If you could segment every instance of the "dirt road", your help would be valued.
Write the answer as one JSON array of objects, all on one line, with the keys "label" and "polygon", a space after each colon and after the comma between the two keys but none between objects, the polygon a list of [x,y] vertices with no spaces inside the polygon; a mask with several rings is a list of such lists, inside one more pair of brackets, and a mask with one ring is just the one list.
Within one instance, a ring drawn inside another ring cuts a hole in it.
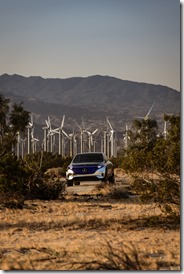
[{"label": "dirt road", "polygon": [[68,195],[76,194],[80,195],[81,194],[90,194],[95,190],[97,186],[101,184],[101,182],[97,182],[91,181],[88,182],[84,181],[86,182],[81,182],[80,185],[74,185],[71,187],[67,187],[67,189],[66,190]]},{"label": "dirt road", "polygon": [[[108,185],[101,188],[101,182],[82,182],[80,186],[67,187],[64,199],[51,201],[31,200],[26,200],[23,209],[0,208],[0,269],[5,270],[91,270],[117,269],[115,270],[137,269],[139,262],[141,270],[180,270],[180,232],[179,225],[176,224],[176,220],[163,215],[159,208],[154,203],[146,204],[142,204],[135,200],[121,197],[117,199],[108,196],[109,190]],[[128,179],[123,175],[125,177],[117,178],[115,186],[122,184],[126,184]],[[107,264],[108,268],[104,268],[104,262]],[[129,257],[124,257],[127,253]]]},{"label": "dirt road", "polygon": [[[67,194],[71,195],[74,194],[79,194],[77,195],[86,194],[92,194],[96,190],[98,186],[100,187],[103,183],[100,181],[83,181],[85,182],[80,182],[80,185],[73,185],[72,187],[68,187],[66,188]],[[130,184],[131,178],[125,174],[123,174],[121,169],[119,168],[120,169],[115,169],[115,184],[116,186],[121,185],[126,186]]]}]

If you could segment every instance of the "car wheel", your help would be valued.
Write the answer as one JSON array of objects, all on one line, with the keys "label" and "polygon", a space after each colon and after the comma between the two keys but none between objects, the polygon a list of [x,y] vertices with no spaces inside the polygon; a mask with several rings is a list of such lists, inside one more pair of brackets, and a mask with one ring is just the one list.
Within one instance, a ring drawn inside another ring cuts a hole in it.
[{"label": "car wheel", "polygon": [[80,185],[80,182],[75,182],[75,185]]},{"label": "car wheel", "polygon": [[101,180],[103,183],[107,183],[107,179],[108,181],[107,176],[107,172],[106,170],[104,178]]},{"label": "car wheel", "polygon": [[68,188],[69,186],[73,186],[73,181],[69,181],[68,179],[67,184]]},{"label": "car wheel", "polygon": [[110,184],[114,184],[115,182],[115,177],[113,173],[112,176],[110,176],[108,180]]}]

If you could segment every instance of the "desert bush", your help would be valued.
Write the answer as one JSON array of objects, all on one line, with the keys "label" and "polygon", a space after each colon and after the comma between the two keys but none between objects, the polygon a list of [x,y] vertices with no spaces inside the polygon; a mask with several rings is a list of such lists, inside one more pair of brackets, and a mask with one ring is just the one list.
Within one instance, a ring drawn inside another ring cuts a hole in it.
[{"label": "desert bush", "polygon": [[154,179],[136,178],[132,186],[132,187],[136,193],[140,195],[140,200],[143,202],[148,202],[152,201],[156,203],[160,206],[162,210],[168,213],[170,213],[175,212],[173,211],[179,212],[180,206],[180,185],[179,180],[180,179],[168,177],[170,178],[163,178],[158,180]]},{"label": "desert bush", "polygon": [[5,191],[0,191],[0,203],[3,207],[10,208],[19,209],[23,209],[25,199],[24,195],[21,194],[23,193],[7,190],[9,191],[3,192]]},{"label": "desert bush", "polygon": [[5,192],[9,192],[7,191],[14,192],[18,192],[16,191],[22,192],[24,189],[25,183],[27,178],[27,174],[24,168],[24,163],[15,156],[10,154],[6,154],[1,160],[0,171],[0,191]]},{"label": "desert bush", "polygon": [[28,199],[32,199],[49,200],[53,200],[61,198],[64,195],[65,191],[65,181],[58,179],[55,180],[50,178],[36,178],[38,179],[33,179],[35,180],[31,182],[30,185],[29,191],[26,197]]},{"label": "desert bush", "polygon": [[[146,263],[140,260],[138,251],[132,246],[130,244],[129,246],[124,244],[124,245],[119,248],[114,247],[110,242],[106,242],[105,245],[107,251],[105,255],[104,253],[103,260],[99,261],[96,262],[96,264],[95,269],[104,270],[143,270]],[[100,255],[100,252],[99,254],[97,253],[96,255],[97,259]]]},{"label": "desert bush", "polygon": [[16,145],[17,141],[17,133],[24,134],[29,121],[29,112],[23,109],[22,103],[18,105],[19,104],[10,104],[10,100],[5,98],[0,94],[0,197],[5,203],[5,197],[7,197],[7,203],[12,195],[12,201],[17,194],[17,200],[20,200],[17,193],[23,193],[25,186],[27,182],[27,173],[24,167],[24,163],[15,156],[12,150],[12,148]]},{"label": "desert bush", "polygon": [[122,155],[117,155],[119,156],[115,157],[114,156],[109,159],[113,164],[115,169],[116,168],[117,168],[121,166],[122,159]]},{"label": "desert bush", "polygon": [[131,188],[138,194],[139,194],[142,201],[153,201],[157,203],[167,212],[179,211],[180,205],[180,128],[180,115],[164,115],[165,118],[169,124],[168,133],[166,138],[158,134],[156,122],[148,120],[136,121],[135,119],[133,130],[131,136],[132,142],[124,155],[122,163],[123,168],[135,178],[135,181]]},{"label": "desert bush", "polygon": [[53,168],[49,168],[44,174],[44,176],[53,177],[57,177],[57,178],[65,176],[65,170],[61,167],[55,168],[55,167]]},{"label": "desert bush", "polygon": [[113,199],[128,199],[129,197],[130,191],[127,189],[123,187],[111,187],[110,191],[108,196]]},{"label": "desert bush", "polygon": [[[131,245],[127,245],[125,244],[120,247],[114,247],[110,242],[106,241],[102,244],[102,245],[99,250],[96,250],[94,254],[96,259],[89,261],[80,262],[76,262],[70,263],[70,269],[81,270],[135,270],[142,270],[149,269],[149,264],[139,258],[139,254],[137,250]],[[103,254],[102,252],[103,249]]]},{"label": "desert bush", "polygon": [[[40,152],[35,154],[27,155],[25,160],[27,171],[28,173],[29,171],[29,181],[27,185],[27,193],[26,198],[33,198],[47,200],[57,199],[63,195],[65,191],[65,181],[64,181],[59,177],[61,176],[53,176],[53,172],[45,172],[45,168],[49,166],[48,162],[47,164],[48,158],[52,158],[52,155],[45,153],[42,151]],[[55,161],[56,158],[61,160],[61,155],[59,158],[54,156],[53,157],[53,162],[49,165],[52,167],[52,164],[56,162]],[[58,168],[53,168],[49,170],[53,170],[53,169],[58,171]]]},{"label": "desert bush", "polygon": [[25,174],[23,166],[22,161],[17,158],[13,153],[12,148],[16,145],[17,141],[17,133],[21,133],[24,134],[29,117],[29,113],[23,109],[22,105],[13,104],[11,111],[9,105],[9,100],[5,99],[0,95],[0,179],[1,177],[0,184],[0,189],[4,188],[3,189],[7,191],[9,186],[9,188],[12,193],[13,189],[16,191],[21,191],[22,182],[25,178]]}]

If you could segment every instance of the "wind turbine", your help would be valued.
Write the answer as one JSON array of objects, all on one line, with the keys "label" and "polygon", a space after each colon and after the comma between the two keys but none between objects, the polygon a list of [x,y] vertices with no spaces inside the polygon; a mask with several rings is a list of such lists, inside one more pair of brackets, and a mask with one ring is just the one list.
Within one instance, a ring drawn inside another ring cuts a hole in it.
[{"label": "wind turbine", "polygon": [[65,115],[63,115],[62,122],[61,121],[61,126],[55,129],[52,129],[51,132],[59,134],[59,155],[62,155],[63,158],[65,156],[64,147],[64,135],[68,138],[69,138],[68,134],[65,132],[63,128],[64,126]]},{"label": "wind turbine", "polygon": [[96,129],[96,132],[95,131],[91,133],[94,134],[92,135],[92,141],[93,141],[93,151],[95,152],[96,151],[96,144],[97,144],[97,141],[96,141],[96,136],[94,136],[94,138],[93,138],[93,135],[95,135],[95,133],[98,131],[98,129]]},{"label": "wind turbine", "polygon": [[73,157],[73,156],[77,154],[77,142],[74,131],[74,126],[73,128],[73,132],[68,135],[69,137],[69,156]]},{"label": "wind turbine", "polygon": [[88,148],[90,153],[92,149],[91,149],[93,145],[93,136],[98,130],[98,128],[96,129],[92,132],[88,131],[89,130],[84,130],[84,133],[85,131],[88,135]]},{"label": "wind turbine", "polygon": [[64,146],[64,142],[62,134],[63,133],[63,129],[64,125],[65,115],[63,115],[62,121],[60,127],[56,128],[57,129],[52,130],[52,132],[60,134],[59,135],[59,155],[65,156],[64,155],[64,150],[63,152]]},{"label": "wind turbine", "polygon": [[80,126],[75,119],[74,121],[76,125],[80,130],[80,152],[82,153],[84,150],[84,131],[86,130],[84,126],[84,121],[82,116],[82,125]]},{"label": "wind turbine", "polygon": [[32,143],[32,151],[34,154],[37,150],[37,144],[39,141],[39,139],[35,138],[33,138]]},{"label": "wind turbine", "polygon": [[128,147],[128,140],[130,140],[130,136],[128,134],[128,127],[126,123],[125,128],[125,133],[124,137],[125,145],[125,149],[129,148]]},{"label": "wind turbine", "polygon": [[173,116],[173,113],[163,113],[164,127],[164,129],[162,133],[160,134],[165,138],[163,139],[167,139],[168,132],[167,127],[167,122],[169,121],[169,117]]},{"label": "wind turbine", "polygon": [[27,151],[29,155],[30,153],[30,149],[31,145],[30,147],[31,143],[31,128],[32,130],[34,125],[33,124],[33,116],[31,116],[31,122],[29,122],[27,126],[28,132],[27,133],[28,147],[28,151]]},{"label": "wind turbine", "polygon": [[62,136],[61,134],[62,138],[61,137],[62,145],[62,154],[61,152],[62,156],[63,158],[65,155],[65,144],[66,146],[65,141],[65,137],[67,137],[70,141],[70,138],[68,134],[62,129]]},{"label": "wind turbine", "polygon": [[104,130],[103,133],[103,150],[104,154],[107,154],[107,131]]},{"label": "wind turbine", "polygon": [[17,158],[21,157],[20,156],[20,146],[21,140],[20,133],[18,130],[17,135],[17,140],[16,149],[17,147],[16,152]]},{"label": "wind turbine", "polygon": [[32,153],[35,153],[37,149],[37,142],[39,142],[39,139],[35,138],[34,135],[34,128],[33,126],[31,133],[31,137],[32,149]]},{"label": "wind turbine", "polygon": [[24,150],[25,146],[26,138],[22,139],[21,137],[21,156],[23,160],[24,156]]},{"label": "wind turbine", "polygon": [[[47,135],[48,145],[47,143],[48,148],[48,152],[49,150],[52,154],[53,150],[53,137],[55,133],[54,132],[52,129],[51,124],[50,118],[48,115],[48,120],[45,120],[48,127],[48,131]],[[49,147],[50,145],[50,149]]]},{"label": "wind turbine", "polygon": [[164,120],[164,130],[162,134],[164,137],[165,140],[167,137],[168,132],[167,131],[167,122],[168,121]]},{"label": "wind turbine", "polygon": [[144,117],[137,117],[144,120],[148,120],[149,118],[149,116],[155,104],[155,102],[154,102],[147,113]]},{"label": "wind turbine", "polygon": [[108,124],[110,128],[110,137],[109,141],[111,145],[111,154],[110,152],[111,156],[110,154],[111,157],[114,156],[114,130],[109,120],[107,119]]},{"label": "wind turbine", "polygon": [[44,132],[43,148],[43,149],[46,153],[48,147],[47,143],[48,133],[49,128],[49,124],[47,120],[45,120],[46,126],[42,127],[42,128]]},{"label": "wind turbine", "polygon": [[62,122],[61,121],[61,126],[58,128],[59,132],[59,155],[65,156],[64,155],[64,140],[63,133],[64,133],[66,137],[68,135],[64,132],[63,127],[64,127],[65,115],[63,115]]}]

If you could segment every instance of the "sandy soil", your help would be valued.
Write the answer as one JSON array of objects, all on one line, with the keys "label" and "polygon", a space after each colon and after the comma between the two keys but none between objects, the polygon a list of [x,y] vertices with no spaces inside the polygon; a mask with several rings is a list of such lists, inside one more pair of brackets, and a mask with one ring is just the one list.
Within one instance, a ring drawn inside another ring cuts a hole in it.
[{"label": "sandy soil", "polygon": [[27,200],[23,209],[8,209],[0,206],[0,269],[5,270],[62,270],[85,269],[102,269],[110,265],[110,269],[126,269],[127,259],[122,255],[127,253],[130,258],[130,268],[134,269],[138,268],[146,270],[180,270],[180,234],[179,225],[176,225],[175,221],[164,215],[155,204],[149,204],[143,205],[139,203],[138,199],[128,198],[117,199],[112,199],[95,188],[90,195],[84,193],[80,194],[70,193],[63,200],[51,201]]}]

